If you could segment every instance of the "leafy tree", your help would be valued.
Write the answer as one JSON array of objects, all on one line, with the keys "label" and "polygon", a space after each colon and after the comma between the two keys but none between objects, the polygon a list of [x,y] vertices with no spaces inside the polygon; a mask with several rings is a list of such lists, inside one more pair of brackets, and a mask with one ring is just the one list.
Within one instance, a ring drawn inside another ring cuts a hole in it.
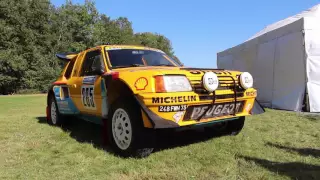
[{"label": "leafy tree", "polygon": [[39,91],[46,91],[51,82],[53,82],[61,71],[63,66],[62,62],[57,60],[55,56],[56,52],[80,51],[93,46],[104,44],[108,42],[112,44],[137,44],[156,48],[160,49],[174,57],[174,53],[169,39],[162,35],[148,32],[144,33],[134,33],[131,22],[125,17],[121,17],[113,19],[104,14],[99,14],[95,6],[94,1],[86,0],[83,5],[75,4],[70,0],[66,0],[65,4],[59,7],[55,7],[49,0],[0,0],[0,94],[9,94],[22,90],[33,89]]},{"label": "leafy tree", "polygon": [[46,35],[48,32],[48,28],[47,23],[40,23],[43,22],[47,22],[50,14],[49,10],[50,2],[46,0],[31,0],[27,1],[9,0],[3,0],[0,5],[1,23],[0,27],[1,31],[0,33],[4,35],[0,40],[0,79],[2,80],[0,84],[1,93],[5,94],[13,92],[18,89],[25,88],[36,88],[42,82],[36,83],[39,78],[41,78],[39,66],[41,68],[44,60],[43,56],[46,52],[45,48],[47,45],[47,39]]},{"label": "leafy tree", "polygon": [[151,32],[147,32],[143,33],[139,33],[135,34],[137,40],[140,45],[141,43],[141,45],[160,49],[166,53],[171,56],[174,54],[171,44],[170,40],[165,37],[165,36],[159,34],[149,33]]}]

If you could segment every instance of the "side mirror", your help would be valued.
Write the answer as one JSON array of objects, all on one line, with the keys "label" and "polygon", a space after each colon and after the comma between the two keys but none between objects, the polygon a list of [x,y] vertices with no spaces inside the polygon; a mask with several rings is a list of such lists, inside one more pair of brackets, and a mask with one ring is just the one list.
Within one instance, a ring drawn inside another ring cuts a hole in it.
[{"label": "side mirror", "polygon": [[104,67],[100,58],[100,56],[96,56],[93,61],[91,68],[93,74],[96,75],[100,75],[104,74],[105,70],[104,71]]},{"label": "side mirror", "polygon": [[101,75],[105,73],[105,71],[103,67],[98,67],[100,68],[92,68],[92,73],[95,75]]}]

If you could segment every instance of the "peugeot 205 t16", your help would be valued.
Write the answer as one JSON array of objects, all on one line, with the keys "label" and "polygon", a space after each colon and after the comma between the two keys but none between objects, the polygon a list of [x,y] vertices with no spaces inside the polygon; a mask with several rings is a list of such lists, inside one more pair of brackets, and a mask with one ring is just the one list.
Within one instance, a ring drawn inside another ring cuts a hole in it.
[{"label": "peugeot 205 t16", "polygon": [[102,45],[77,53],[64,53],[55,55],[60,59],[64,60],[66,64],[59,78],[53,83],[48,92],[47,101],[47,122],[52,125],[60,125],[71,116],[97,123],[103,125],[104,130],[103,136],[108,137],[113,150],[121,156],[148,156],[154,148],[147,142],[151,139],[154,129],[177,129],[197,127],[201,125],[208,127],[209,131],[221,132],[235,135],[239,133],[244,126],[245,116],[252,115],[251,111],[255,103],[256,91],[253,87],[253,78],[249,72],[230,71],[221,69],[206,69],[185,67],[160,50],[146,47],[121,45]]}]

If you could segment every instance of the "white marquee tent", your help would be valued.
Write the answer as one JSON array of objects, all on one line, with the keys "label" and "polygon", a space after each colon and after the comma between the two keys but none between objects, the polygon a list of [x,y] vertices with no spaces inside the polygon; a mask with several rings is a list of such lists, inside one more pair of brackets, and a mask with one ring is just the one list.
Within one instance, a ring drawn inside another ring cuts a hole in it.
[{"label": "white marquee tent", "polygon": [[250,72],[254,78],[254,86],[258,91],[258,100],[263,106],[278,109],[297,111],[301,111],[305,103],[311,112],[320,112],[320,4],[311,8],[296,15],[280,21],[268,26],[264,29],[242,44],[226,50],[217,54],[217,64],[218,68],[230,69]]}]

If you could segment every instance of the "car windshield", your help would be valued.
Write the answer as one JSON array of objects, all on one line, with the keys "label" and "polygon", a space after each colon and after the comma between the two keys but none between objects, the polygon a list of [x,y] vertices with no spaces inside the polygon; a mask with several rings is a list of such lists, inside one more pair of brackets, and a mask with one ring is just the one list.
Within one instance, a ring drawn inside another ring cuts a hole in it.
[{"label": "car windshield", "polygon": [[134,67],[141,66],[179,66],[179,64],[177,63],[171,58],[165,54],[161,52],[151,50],[137,49],[110,49],[112,50],[107,50],[107,51],[112,68]]}]

